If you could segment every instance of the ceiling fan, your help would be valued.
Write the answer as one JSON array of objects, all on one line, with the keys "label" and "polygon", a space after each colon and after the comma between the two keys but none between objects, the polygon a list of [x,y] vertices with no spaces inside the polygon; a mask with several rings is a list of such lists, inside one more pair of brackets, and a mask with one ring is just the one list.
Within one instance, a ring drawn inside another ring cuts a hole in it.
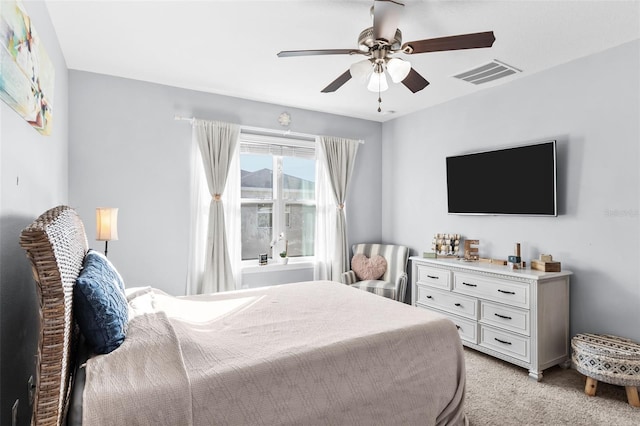
[{"label": "ceiling fan", "polygon": [[385,71],[388,73],[394,83],[401,83],[414,93],[423,89],[430,83],[415,70],[408,61],[398,58],[396,54],[403,53],[408,55],[421,53],[467,49],[491,47],[496,39],[492,31],[451,36],[413,41],[402,44],[402,34],[397,24],[404,4],[394,0],[375,0],[372,8],[373,26],[362,31],[358,38],[358,49],[330,49],[281,51],[276,56],[283,57],[346,54],[353,55],[362,55],[368,58],[350,65],[350,68],[323,89],[323,93],[334,92],[352,78],[368,78],[368,90],[379,93],[378,104],[378,112],[381,112],[381,101],[380,92],[387,90],[388,86]]}]

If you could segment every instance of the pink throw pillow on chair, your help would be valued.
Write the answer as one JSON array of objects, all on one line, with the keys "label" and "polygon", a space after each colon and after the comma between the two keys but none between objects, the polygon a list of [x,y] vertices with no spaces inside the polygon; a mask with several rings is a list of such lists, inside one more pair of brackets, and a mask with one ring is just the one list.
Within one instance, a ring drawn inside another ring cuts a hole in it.
[{"label": "pink throw pillow on chair", "polygon": [[351,264],[353,270],[359,280],[378,280],[383,276],[387,268],[387,262],[385,258],[379,255],[375,255],[370,258],[363,254],[357,254],[353,256]]}]

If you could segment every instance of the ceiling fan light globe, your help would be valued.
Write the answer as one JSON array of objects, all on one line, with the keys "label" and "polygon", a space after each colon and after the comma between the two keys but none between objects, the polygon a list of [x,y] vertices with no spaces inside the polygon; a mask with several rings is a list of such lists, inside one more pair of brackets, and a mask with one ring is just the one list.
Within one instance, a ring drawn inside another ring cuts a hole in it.
[{"label": "ceiling fan light globe", "polygon": [[353,78],[366,78],[370,74],[372,70],[372,66],[371,62],[367,59],[368,60],[363,60],[355,63],[350,66],[350,73]]},{"label": "ceiling fan light globe", "polygon": [[387,71],[391,78],[394,83],[399,83],[403,81],[407,76],[411,70],[411,66],[410,62],[403,60],[399,58],[390,58],[386,65]]},{"label": "ceiling fan light globe", "polygon": [[374,71],[371,76],[367,88],[368,90],[374,92],[382,92],[388,90],[388,85],[386,77],[384,72],[379,73]]}]

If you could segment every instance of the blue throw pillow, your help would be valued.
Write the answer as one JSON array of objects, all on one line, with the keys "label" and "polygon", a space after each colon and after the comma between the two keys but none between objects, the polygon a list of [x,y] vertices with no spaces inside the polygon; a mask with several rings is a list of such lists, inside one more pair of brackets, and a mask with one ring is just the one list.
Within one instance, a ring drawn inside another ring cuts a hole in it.
[{"label": "blue throw pillow", "polygon": [[128,306],[124,290],[124,284],[122,278],[108,259],[101,253],[90,249],[84,259],[82,269],[76,281],[73,293],[74,313],[79,327],[87,342],[94,352],[101,354],[109,353],[121,345],[126,335],[128,320]]}]

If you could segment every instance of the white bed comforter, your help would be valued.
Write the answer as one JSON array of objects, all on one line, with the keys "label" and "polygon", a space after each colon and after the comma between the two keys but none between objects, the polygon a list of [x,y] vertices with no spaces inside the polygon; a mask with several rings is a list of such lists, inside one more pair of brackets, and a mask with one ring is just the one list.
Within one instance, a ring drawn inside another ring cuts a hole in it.
[{"label": "white bed comforter", "polygon": [[327,282],[308,282],[260,289],[176,299],[152,288],[130,297],[131,316],[127,337],[122,346],[109,354],[93,357],[87,362],[82,425],[277,425],[390,425],[394,424],[455,425],[465,423],[463,407],[465,376],[463,351],[455,326],[446,318],[337,283]]}]

